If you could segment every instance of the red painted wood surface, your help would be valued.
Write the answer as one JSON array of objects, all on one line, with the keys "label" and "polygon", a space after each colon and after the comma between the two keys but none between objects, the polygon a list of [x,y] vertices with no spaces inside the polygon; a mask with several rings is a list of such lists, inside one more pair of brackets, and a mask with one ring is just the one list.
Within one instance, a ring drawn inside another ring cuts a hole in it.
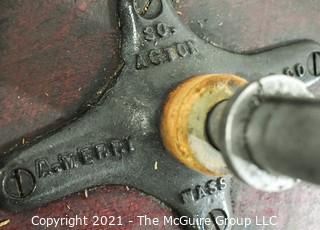
[{"label": "red painted wood surface", "polygon": [[[92,229],[106,229],[129,230],[144,229],[149,230],[157,229],[170,230],[179,229],[178,227],[165,225],[161,222],[158,226],[141,226],[137,217],[140,216],[146,215],[151,218],[156,218],[163,219],[163,216],[170,216],[174,214],[157,200],[152,197],[143,194],[136,190],[118,186],[112,186],[99,188],[91,191],[89,190],[86,197],[84,192],[77,194],[57,202],[54,202],[44,207],[29,212],[25,212],[17,215],[4,213],[0,211],[0,217],[2,216],[11,221],[4,229],[9,230],[28,229],[44,229],[44,226],[36,225],[38,226],[32,225],[32,217],[37,216],[44,218],[76,217],[76,215],[81,218],[86,217],[88,218],[87,225],[84,225],[84,221],[78,223],[75,229],[83,229],[87,230]],[[108,217],[113,216],[117,217],[121,215],[121,220],[122,226],[114,226],[104,225],[102,218],[104,216]],[[63,225],[59,225],[58,228],[51,226],[45,229],[71,229],[67,226]],[[93,216],[99,216],[103,222],[100,222]],[[40,223],[39,219],[34,219],[34,223],[36,224]],[[132,224],[128,222],[132,220]]]},{"label": "red painted wood surface", "polygon": [[11,148],[28,142],[38,136],[44,135],[48,131],[60,126],[80,111],[86,110],[91,102],[96,100],[101,94],[101,90],[106,87],[114,75],[120,64],[119,49],[119,33],[116,15],[115,4],[110,5],[110,1],[83,1],[63,0],[51,1],[5,0],[0,2],[0,110],[1,114],[0,119],[1,134],[0,143],[0,152],[4,152]]},{"label": "red painted wood surface", "polygon": [[[121,62],[119,55],[119,33],[116,12],[116,0],[0,0],[0,153],[8,152],[11,148],[25,144],[65,124],[71,119],[87,109],[89,104],[94,104],[115,74]],[[183,21],[199,34],[203,33],[219,46],[231,50],[240,52],[263,48],[289,39],[293,40],[307,38],[319,41],[320,27],[320,4],[310,0],[303,1],[297,0],[278,1],[274,0],[228,0],[224,1],[212,0],[193,1],[189,0],[175,0],[177,10]],[[10,219],[10,223],[0,229],[44,229],[31,226],[30,217],[37,214],[43,217],[48,217],[80,214],[90,216],[97,214],[104,215],[114,214],[129,219],[137,215],[146,214],[156,217],[173,214],[170,210],[153,198],[146,196],[135,190],[117,186],[115,187],[102,187],[94,191],[89,191],[89,195],[86,199],[83,192],[52,203],[39,209],[17,214],[0,211],[0,221]],[[259,192],[237,182],[233,187],[232,193],[235,215],[242,217],[269,216],[275,215],[279,216],[278,226],[264,229],[314,230],[319,228],[318,216],[320,212],[320,188],[303,184],[290,191],[279,194],[271,194]],[[136,223],[115,229],[160,229],[157,227],[140,227]],[[314,92],[320,95],[318,86],[313,86]],[[104,226],[99,229],[109,229]],[[208,21],[203,25],[203,20]],[[165,229],[177,229],[168,227]]]}]

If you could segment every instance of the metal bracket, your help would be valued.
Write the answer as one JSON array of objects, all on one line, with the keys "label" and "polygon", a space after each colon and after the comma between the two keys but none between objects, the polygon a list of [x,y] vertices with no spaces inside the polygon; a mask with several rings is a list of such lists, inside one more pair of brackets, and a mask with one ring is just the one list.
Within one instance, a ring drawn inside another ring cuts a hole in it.
[{"label": "metal bracket", "polygon": [[[228,52],[206,43],[189,30],[179,19],[169,0],[162,0],[162,13],[154,19],[145,19],[138,15],[133,5],[133,0],[119,0],[119,14],[122,31],[122,56],[125,64],[113,88],[105,94],[101,103],[60,131],[23,150],[12,152],[1,159],[0,168],[0,207],[16,211],[33,208],[89,187],[106,184],[120,184],[132,186],[156,197],[183,215],[191,217],[209,217],[213,219],[217,212],[226,217],[232,215],[230,196],[230,178],[217,178],[204,176],[185,167],[173,158],[163,147],[159,130],[162,106],[170,90],[180,82],[194,75],[210,73],[233,73],[251,81],[273,73],[284,73],[295,75],[306,82],[316,79],[312,66],[308,69],[307,60],[320,50],[319,45],[311,42],[302,42],[251,55],[243,55]],[[232,227],[228,224],[219,228],[228,230]],[[197,229],[206,229],[203,225]]]}]

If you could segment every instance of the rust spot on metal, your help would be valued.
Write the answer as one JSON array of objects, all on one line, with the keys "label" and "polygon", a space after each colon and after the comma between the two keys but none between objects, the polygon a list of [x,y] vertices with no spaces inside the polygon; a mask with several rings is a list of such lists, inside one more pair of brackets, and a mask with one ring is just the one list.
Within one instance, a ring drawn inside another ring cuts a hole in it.
[{"label": "rust spot on metal", "polygon": [[[165,105],[161,125],[161,132],[163,141],[165,146],[174,156],[188,167],[205,174],[216,176],[221,176],[227,174],[227,168],[223,161],[221,156],[215,156],[209,152],[207,153],[205,150],[211,151],[211,147],[206,139],[205,128],[206,117],[209,111],[217,104],[222,101],[231,97],[236,90],[236,86],[240,87],[247,83],[245,80],[237,76],[224,74],[212,74],[193,77],[179,85],[174,91],[170,93],[169,97]],[[209,164],[214,166],[208,166]]]}]

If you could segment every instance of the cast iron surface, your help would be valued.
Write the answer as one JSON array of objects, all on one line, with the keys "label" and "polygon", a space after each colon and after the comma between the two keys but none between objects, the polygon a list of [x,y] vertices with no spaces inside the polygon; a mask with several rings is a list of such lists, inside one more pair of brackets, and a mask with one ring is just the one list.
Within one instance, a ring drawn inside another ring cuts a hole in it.
[{"label": "cast iron surface", "polygon": [[[224,210],[225,215],[232,215],[229,194],[229,178],[225,178],[228,184],[226,188],[216,183],[216,189],[211,181],[222,181],[218,178],[207,177],[188,169],[172,158],[162,145],[159,130],[162,106],[169,92],[182,81],[194,75],[209,73],[233,73],[252,81],[273,73],[284,73],[295,75],[307,82],[316,80],[317,55],[311,53],[320,50],[318,44],[307,42],[293,44],[252,55],[243,55],[232,53],[216,48],[200,39],[181,23],[169,1],[162,1],[162,13],[156,18],[147,20],[138,16],[131,1],[121,0],[119,4],[119,13],[122,31],[122,42],[121,51],[125,64],[113,88],[106,93],[98,105],[67,127],[41,141],[21,150],[17,150],[1,159],[1,207],[16,211],[36,207],[80,190],[102,184],[123,184],[135,187],[158,198],[176,210],[182,215],[206,217],[212,210]],[[313,61],[307,67],[307,61],[310,56]]]}]

